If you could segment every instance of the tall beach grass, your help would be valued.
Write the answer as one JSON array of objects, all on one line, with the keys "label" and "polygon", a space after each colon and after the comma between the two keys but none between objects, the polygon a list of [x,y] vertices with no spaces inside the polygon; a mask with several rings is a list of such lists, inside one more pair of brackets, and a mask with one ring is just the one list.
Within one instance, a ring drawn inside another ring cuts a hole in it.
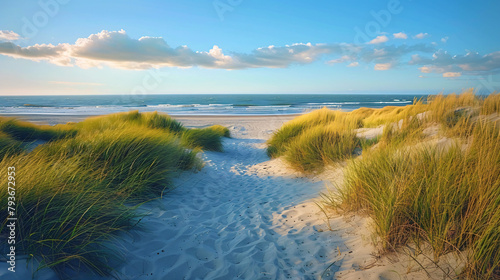
[{"label": "tall beach grass", "polygon": [[[136,208],[143,203],[161,197],[165,188],[172,187],[171,178],[181,171],[202,168],[202,163],[197,154],[202,150],[222,150],[221,136],[228,135],[223,127],[200,129],[189,129],[167,115],[156,113],[141,113],[135,111],[90,118],[82,122],[53,126],[40,126],[11,119],[2,119],[0,123],[0,169],[15,166],[17,215],[18,219],[17,252],[35,258],[41,263],[39,268],[50,267],[63,278],[70,278],[75,273],[84,270],[100,275],[109,275],[113,273],[113,266],[123,261],[123,255],[114,244],[121,233],[136,228],[139,216]],[[38,140],[49,141],[29,152],[22,149],[29,143]],[[4,210],[0,215],[2,223],[0,230],[4,231],[8,216]],[[7,201],[7,188],[1,188],[0,201]],[[7,176],[1,176],[0,183],[7,186]]]},{"label": "tall beach grass", "polygon": [[492,239],[499,236],[500,222],[497,215],[500,204],[500,131],[498,125],[490,122],[479,121],[475,126],[468,146],[459,140],[447,147],[426,146],[404,147],[397,148],[394,146],[365,153],[362,159],[352,161],[348,164],[344,185],[340,188],[337,204],[332,206],[348,210],[362,210],[367,212],[373,219],[377,236],[383,249],[395,248],[409,242],[418,243],[422,241],[430,244],[436,260],[441,256],[449,252],[467,252],[468,261],[467,268],[463,273],[473,279],[486,279],[499,272],[500,260],[500,239]]},{"label": "tall beach grass", "polygon": [[[342,211],[360,211],[372,217],[378,247],[386,252],[407,244],[431,246],[434,261],[451,252],[467,258],[464,270],[459,272],[460,276],[470,279],[500,279],[500,93],[493,93],[487,96],[476,96],[472,89],[459,94],[431,96],[404,107],[387,107],[380,109],[361,108],[350,112],[335,112],[323,109],[302,116],[285,124],[268,142],[268,154],[273,157],[282,156],[293,167],[301,171],[319,170],[333,161],[347,160],[344,182],[336,182],[338,190],[323,194],[323,206]],[[383,133],[374,139],[360,139],[356,137],[356,129],[383,126]],[[336,131],[340,137],[327,137],[325,133],[332,125],[342,128]],[[360,145],[362,157],[352,152]]]}]

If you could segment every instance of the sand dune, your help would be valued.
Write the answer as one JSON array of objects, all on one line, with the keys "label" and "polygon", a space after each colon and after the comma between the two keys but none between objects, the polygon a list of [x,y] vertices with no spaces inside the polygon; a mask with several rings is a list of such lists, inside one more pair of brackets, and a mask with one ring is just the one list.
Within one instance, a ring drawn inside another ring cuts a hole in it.
[{"label": "sand dune", "polygon": [[[203,126],[216,123],[230,127],[233,138],[224,140],[224,153],[205,152],[202,156],[207,165],[196,174],[186,172],[175,179],[176,188],[168,192],[161,201],[150,203],[140,208],[151,214],[140,222],[145,231],[124,234],[124,240],[119,243],[124,250],[126,264],[117,269],[116,275],[122,279],[356,279],[391,279],[393,275],[388,271],[395,268],[388,263],[374,267],[376,259],[372,254],[375,249],[370,245],[369,220],[360,217],[332,215],[329,222],[314,202],[318,200],[318,194],[334,181],[342,179],[341,165],[319,176],[308,178],[290,170],[281,160],[269,160],[265,151],[265,140],[290,117],[277,116],[272,118],[228,118],[206,119],[192,118],[180,119],[187,126]],[[29,279],[30,267],[18,265],[17,279]],[[55,274],[46,269],[36,274],[38,279],[55,279]],[[90,275],[78,274],[74,279],[102,279]]]}]

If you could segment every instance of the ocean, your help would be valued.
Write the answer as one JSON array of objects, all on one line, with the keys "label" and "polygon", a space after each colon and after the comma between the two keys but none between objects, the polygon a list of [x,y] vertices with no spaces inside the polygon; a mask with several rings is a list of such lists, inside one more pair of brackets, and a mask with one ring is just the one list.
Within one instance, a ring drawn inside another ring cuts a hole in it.
[{"label": "ocean", "polygon": [[403,106],[411,104],[414,99],[426,98],[427,95],[403,94],[174,94],[152,95],[97,95],[49,96],[0,96],[0,114],[14,115],[19,114],[76,115],[97,115],[134,110],[138,110],[142,112],[157,111],[179,116],[186,115],[276,115],[299,114],[324,107],[341,110],[350,111],[361,107],[380,108],[387,106]]}]

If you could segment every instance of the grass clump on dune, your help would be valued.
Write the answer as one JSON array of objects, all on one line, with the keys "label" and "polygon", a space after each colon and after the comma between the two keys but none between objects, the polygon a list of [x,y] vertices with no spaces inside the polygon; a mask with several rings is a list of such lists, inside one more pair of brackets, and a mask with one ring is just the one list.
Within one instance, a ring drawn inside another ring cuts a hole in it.
[{"label": "grass clump on dune", "polygon": [[6,118],[0,117],[0,131],[8,135],[12,138],[19,141],[28,142],[38,140],[43,140],[48,141],[60,139],[68,137],[73,137],[78,132],[74,129],[63,125],[52,126],[46,125],[37,125],[27,122],[20,121],[10,118]]},{"label": "grass clump on dune", "polygon": [[156,112],[141,113],[137,110],[124,113],[118,113],[107,115],[89,118],[75,125],[79,130],[86,131],[99,131],[109,129],[114,129],[125,128],[133,126],[145,127],[155,129],[161,129],[175,133],[180,133],[186,130],[181,123],[167,115]]},{"label": "grass clump on dune", "polygon": [[394,106],[387,106],[383,108],[378,109],[370,108],[360,108],[348,113],[349,117],[352,117],[358,119],[362,122],[363,127],[374,127],[388,123],[397,122],[402,119],[408,118],[410,116],[416,116],[417,114],[425,112],[425,105],[423,104],[423,100],[414,100],[413,104],[402,107]]},{"label": "grass clump on dune", "polygon": [[0,159],[1,159],[7,155],[13,155],[18,154],[23,151],[22,146],[22,142],[13,139],[8,135],[2,132],[0,132]]},{"label": "grass clump on dune", "polygon": [[500,192],[500,131],[494,123],[479,122],[475,127],[472,136],[472,141],[464,151],[459,142],[447,148],[424,146],[413,148],[387,148],[368,153],[360,160],[351,161],[348,167],[344,185],[340,190],[340,206],[349,210],[366,210],[373,219],[375,228],[383,248],[392,248],[417,240],[423,240],[430,244],[436,259],[440,256],[449,252],[458,252],[469,249],[467,269],[465,273],[472,278],[491,277],[500,268],[500,239],[491,240],[500,236],[500,222],[498,215]]},{"label": "grass clump on dune", "polygon": [[[384,125],[384,133],[379,137],[383,143],[402,144],[410,138],[414,140],[421,138],[424,129],[435,124],[439,124],[449,137],[466,137],[471,135],[474,125],[479,115],[499,113],[500,108],[500,94],[494,93],[485,98],[476,96],[472,90],[468,90],[459,95],[454,94],[430,96],[425,100],[414,100],[414,104],[401,107],[390,106],[378,109],[368,108],[360,108],[351,112],[334,111],[324,108],[298,117],[284,124],[281,128],[277,130],[267,142],[267,154],[272,158],[283,156],[294,168],[306,172],[321,168],[328,163],[349,158],[356,149],[366,147],[366,141],[371,143],[373,139],[359,139],[351,136],[356,134],[356,128],[371,128]],[[331,141],[326,136],[333,127],[341,137],[333,137]],[[334,151],[342,151],[342,156],[325,156],[331,152],[318,152],[318,150]],[[351,143],[347,143],[347,139],[351,139]]]},{"label": "grass clump on dune", "polygon": [[[498,117],[500,94],[494,93],[485,98],[476,96],[468,91],[460,95],[430,97],[428,104],[417,103],[398,110],[396,115],[405,114],[404,118],[394,122],[394,111],[388,110],[389,115],[369,113],[368,117],[377,117],[366,123],[385,125],[378,147],[363,150],[362,157],[349,159],[343,184],[338,185],[338,192],[323,193],[324,205],[346,211],[363,211],[373,219],[374,231],[378,237],[377,243],[384,250],[392,250],[403,245],[428,246],[432,249],[432,259],[437,263],[440,257],[449,253],[465,256],[466,261],[463,271],[457,273],[469,279],[487,279],[500,277],[500,199],[500,122]],[[436,134],[425,135],[428,128],[437,129]],[[335,141],[326,140],[329,144]],[[405,113],[412,111],[414,115]],[[385,118],[387,122],[379,122]]]},{"label": "grass clump on dune", "polygon": [[488,115],[496,113],[498,114],[500,111],[500,94],[496,93],[498,94],[491,94],[487,96],[484,100],[483,104],[481,105],[480,110],[481,115]]},{"label": "grass clump on dune", "polygon": [[[267,153],[270,157],[275,158],[286,154],[295,143],[300,143],[301,141],[295,141],[299,136],[307,134],[310,129],[315,129],[318,135],[318,127],[324,127],[329,126],[330,128],[326,129],[324,134],[328,134],[328,132],[331,128],[336,127],[337,131],[346,130],[359,127],[359,122],[354,119],[346,119],[344,113],[323,108],[301,116],[294,119],[286,123],[277,131],[273,135],[267,143],[268,144]],[[312,152],[315,147],[310,147]]]},{"label": "grass clump on dune", "polygon": [[[476,96],[471,89],[460,94],[430,96],[425,100],[415,100],[413,104],[402,107],[387,107],[379,109],[360,108],[351,112],[335,112],[323,109],[302,116],[287,123],[275,133],[268,142],[268,154],[272,157],[282,156],[294,168],[303,172],[318,170],[335,161],[348,159],[344,183],[338,186],[338,191],[322,195],[325,206],[346,211],[362,211],[368,214],[373,220],[378,245],[384,250],[392,250],[403,245],[431,247],[434,262],[438,263],[441,256],[452,253],[467,257],[464,269],[458,274],[471,279],[500,278],[500,201],[500,93],[493,93],[486,97]],[[357,128],[371,128],[383,125],[382,133],[375,138],[356,138]],[[362,157],[355,157],[354,150],[362,147]]]},{"label": "grass clump on dune", "polygon": [[[4,158],[0,163],[0,167],[5,170],[10,166],[16,166],[16,212],[18,218],[16,245],[18,253],[36,257],[40,262],[40,269],[46,267],[53,268],[61,278],[67,278],[67,268],[79,270],[81,266],[86,267],[99,275],[108,275],[111,270],[108,263],[118,256],[117,251],[108,243],[122,231],[130,229],[135,222],[133,208],[125,206],[121,200],[103,188],[102,183],[93,179],[92,172],[81,168],[81,159],[77,157],[69,159],[48,158],[35,154],[31,154],[10,158]],[[0,200],[7,201],[7,191],[0,191]],[[1,211],[0,218],[3,222],[7,219],[7,211]],[[7,176],[2,176],[0,180],[2,184],[7,185]]]},{"label": "grass clump on dune", "polygon": [[[204,129],[189,129],[167,115],[155,113],[140,113],[136,111],[92,118],[79,123],[74,123],[53,127],[36,125],[10,120],[0,123],[0,167],[6,170],[8,166],[16,166],[16,192],[17,214],[19,221],[17,244],[19,254],[29,255],[41,262],[39,268],[51,267],[63,278],[70,278],[73,273],[88,270],[98,275],[109,275],[113,273],[113,266],[124,260],[115,244],[119,234],[133,228],[137,223],[138,214],[135,208],[143,203],[162,196],[164,189],[172,186],[170,179],[181,170],[200,169],[203,164],[197,155],[201,149],[222,151],[221,138],[226,131],[217,127]],[[32,140],[51,140],[28,153],[23,151],[23,147]],[[1,231],[6,225],[8,216],[5,210],[0,215],[2,222]],[[7,188],[1,188],[0,199],[7,201]],[[7,176],[2,176],[0,182],[7,186]]]},{"label": "grass clump on dune", "polygon": [[220,125],[215,125],[208,127],[208,128],[218,133],[220,135],[218,136],[229,138],[231,137],[230,132],[228,128]]},{"label": "grass clump on dune", "polygon": [[324,166],[336,161],[342,160],[350,156],[353,152],[355,148],[359,146],[359,142],[354,133],[350,132],[343,132],[328,126],[316,126],[308,130],[295,138],[288,146],[287,150],[284,154],[284,158],[296,169],[305,172],[309,172],[319,170]]},{"label": "grass clump on dune", "polygon": [[221,136],[220,132],[213,130],[210,128],[206,128],[202,129],[191,129],[187,130],[182,134],[181,139],[181,143],[185,146],[194,149],[201,149],[209,151],[216,151],[221,152],[223,149],[222,143]]},{"label": "grass clump on dune", "polygon": [[46,145],[39,146],[34,152],[42,154],[47,157],[60,158],[66,158],[79,157],[83,168],[91,170],[95,172],[96,179],[105,182],[104,186],[119,194],[132,197],[151,198],[160,196],[165,188],[169,185],[167,179],[180,169],[189,169],[200,165],[195,156],[196,152],[187,149],[180,144],[175,135],[159,130],[132,128],[134,129],[109,130],[81,135],[75,138],[51,143]]}]

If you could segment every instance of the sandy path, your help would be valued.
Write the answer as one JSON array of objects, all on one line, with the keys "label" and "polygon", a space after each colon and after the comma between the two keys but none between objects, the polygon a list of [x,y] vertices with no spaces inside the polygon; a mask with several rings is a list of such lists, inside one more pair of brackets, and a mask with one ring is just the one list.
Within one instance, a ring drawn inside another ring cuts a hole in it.
[{"label": "sandy path", "polygon": [[324,248],[335,248],[340,244],[336,244],[325,234],[320,234],[312,227],[296,228],[286,222],[290,219],[311,219],[298,214],[305,211],[293,210],[304,201],[314,197],[323,186],[320,182],[309,186],[305,179],[277,178],[267,178],[235,173],[232,166],[251,165],[267,160],[262,149],[255,148],[255,144],[262,141],[232,139],[225,142],[225,153],[205,153],[204,157],[207,163],[204,169],[197,174],[185,174],[176,180],[178,188],[170,192],[162,201],[162,208],[144,221],[143,226],[152,231],[135,237],[128,249],[133,257],[127,266],[120,271],[131,279],[152,279],[148,275],[156,279],[234,279],[239,277],[245,279],[285,279],[289,277],[313,276],[321,274],[326,268],[330,253]]},{"label": "sandy path", "polygon": [[[225,153],[207,152],[202,155],[207,165],[197,174],[185,173],[175,180],[177,188],[167,194],[161,202],[161,208],[151,209],[153,214],[143,221],[143,225],[149,232],[134,235],[126,244],[130,257],[127,265],[120,270],[124,279],[317,279],[337,256],[335,251],[337,247],[345,251],[343,240],[333,232],[327,231],[317,207],[310,202],[324,187],[323,181],[312,182],[307,178],[260,176],[249,171],[249,167],[268,161],[263,144],[268,133],[257,135],[252,130],[267,131],[262,127],[246,123],[232,127],[232,131],[238,138],[226,139],[224,143]],[[251,139],[254,135],[261,139]],[[324,274],[334,275],[328,271]]]}]

